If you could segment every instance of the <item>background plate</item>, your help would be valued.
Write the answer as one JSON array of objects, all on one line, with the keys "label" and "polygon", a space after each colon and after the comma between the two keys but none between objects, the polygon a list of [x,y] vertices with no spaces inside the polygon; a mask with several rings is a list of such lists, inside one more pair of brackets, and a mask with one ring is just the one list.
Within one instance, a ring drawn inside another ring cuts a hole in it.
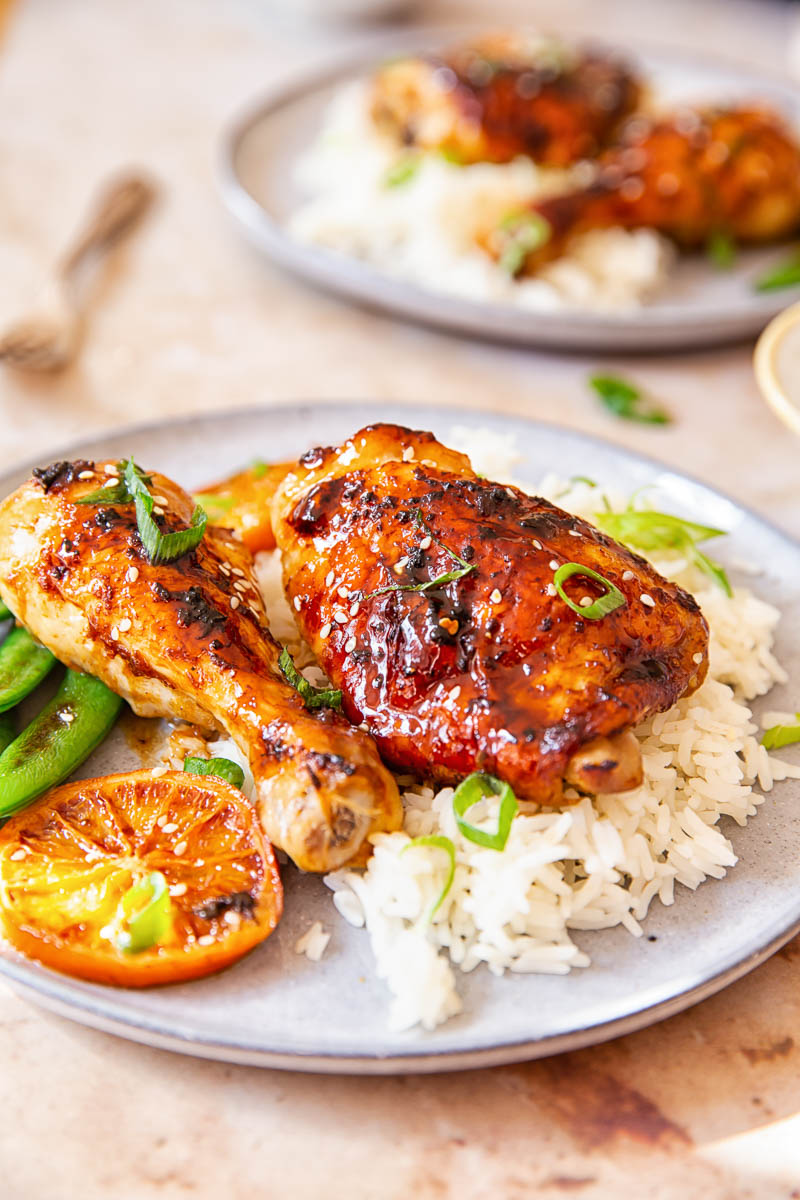
[{"label": "background plate", "polygon": [[[644,931],[658,940],[635,939],[623,929],[575,935],[575,941],[592,955],[592,967],[565,977],[513,976],[497,979],[481,968],[457,979],[466,1011],[435,1032],[387,1032],[388,993],[375,976],[367,936],[340,919],[321,880],[287,869],[285,915],[275,934],[243,961],[219,976],[184,985],[141,992],[117,990],[68,979],[8,951],[0,954],[0,974],[38,1002],[83,1023],[153,1045],[236,1062],[317,1071],[367,1073],[446,1070],[522,1060],[599,1041],[677,1012],[750,970],[800,927],[800,783],[781,783],[745,830],[723,820],[741,862],[724,881],[710,881],[694,893],[678,886],[678,902],[669,909],[654,903]],[[377,417],[431,429],[445,440],[454,423],[485,427],[515,434],[523,460],[517,474],[534,482],[553,467],[565,475],[587,474],[625,489],[656,483],[656,501],[697,520],[729,529],[728,562],[747,560],[764,568],[754,587],[784,610],[778,651],[792,678],[800,676],[800,646],[789,632],[800,624],[800,546],[720,494],[669,469],[597,440],[522,419],[448,409],[355,404],[299,406],[204,417],[130,430],[52,454],[53,459],[78,456],[105,461],[131,455],[194,489],[259,455],[278,460],[298,455],[314,442],[334,442]],[[86,777],[140,765],[139,758],[120,727],[80,772]],[[294,941],[317,919],[334,933],[323,961],[315,965],[293,952]],[[21,483],[30,470],[23,467],[0,478],[0,495]],[[776,688],[764,702],[769,708],[794,707],[786,689]]]},{"label": "background plate", "polygon": [[[573,311],[540,314],[501,304],[473,303],[393,278],[366,263],[322,247],[304,244],[287,233],[287,221],[304,196],[292,179],[297,159],[313,140],[332,94],[345,83],[366,73],[385,57],[407,50],[429,49],[458,40],[465,33],[415,30],[373,44],[355,59],[319,70],[260,101],[232,125],[223,138],[220,177],[225,203],[251,241],[274,261],[312,283],[357,302],[399,316],[466,335],[544,347],[614,351],[669,349],[712,345],[756,335],[789,300],[793,292],[754,293],[752,283],[787,252],[777,247],[743,252],[731,270],[716,270],[702,255],[681,260],[666,285],[647,306],[630,314],[609,316]],[[698,58],[685,53],[644,50],[629,55],[661,101],[668,103],[768,101],[800,128],[800,94],[791,86],[712,59]]]}]

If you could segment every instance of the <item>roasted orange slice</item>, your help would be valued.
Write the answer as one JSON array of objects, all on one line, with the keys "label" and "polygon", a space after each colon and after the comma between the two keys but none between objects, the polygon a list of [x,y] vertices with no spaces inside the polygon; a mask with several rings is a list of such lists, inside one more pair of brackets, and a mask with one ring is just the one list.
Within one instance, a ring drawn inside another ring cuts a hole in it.
[{"label": "roasted orange slice", "polygon": [[196,499],[206,510],[211,522],[231,529],[248,547],[253,554],[263,550],[272,550],[276,545],[271,522],[271,504],[274,494],[293,464],[268,464],[258,461],[245,469],[197,494]]},{"label": "roasted orange slice", "polygon": [[282,888],[272,849],[260,830],[254,810],[242,793],[220,778],[156,769],[81,781],[58,787],[9,820],[0,832],[0,912],[7,937],[20,950],[56,970],[91,981],[133,987],[182,982],[203,976],[229,965],[266,938],[275,927],[282,911]]}]

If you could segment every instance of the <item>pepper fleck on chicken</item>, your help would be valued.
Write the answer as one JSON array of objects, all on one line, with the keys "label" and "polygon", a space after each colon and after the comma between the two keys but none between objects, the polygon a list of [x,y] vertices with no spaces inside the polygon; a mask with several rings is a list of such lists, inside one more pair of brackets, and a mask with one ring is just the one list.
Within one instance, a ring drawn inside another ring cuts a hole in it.
[{"label": "pepper fleck on chicken", "polygon": [[[143,716],[173,717],[227,731],[248,758],[255,779],[259,813],[266,835],[306,870],[326,871],[348,862],[365,849],[368,833],[400,827],[401,807],[395,781],[381,763],[371,740],[329,707],[308,712],[298,692],[286,682],[279,666],[280,649],[270,634],[249,551],[227,531],[210,525],[198,547],[174,560],[154,566],[141,542],[133,503],[109,500],[79,503],[110,477],[92,462],[61,462],[39,471],[0,505],[0,595],[21,622],[66,665],[99,677]],[[188,494],[161,474],[150,476],[157,520],[163,533],[188,527],[194,506]]]},{"label": "pepper fleck on chicken", "polygon": [[[275,536],[283,556],[284,584],[303,633],[331,680],[343,691],[345,712],[353,723],[366,722],[386,762],[440,782],[454,782],[479,769],[508,781],[519,797],[544,804],[562,804],[567,783],[589,793],[628,790],[642,781],[641,754],[631,728],[699,686],[707,670],[708,630],[695,600],[638,556],[549,502],[478,477],[465,456],[445,448],[430,435],[387,424],[363,428],[341,446],[310,451],[284,481],[272,502]],[[562,585],[577,608],[592,606],[613,585],[625,602],[596,620],[573,610],[553,586],[557,568],[575,562],[604,578],[575,574]]]}]

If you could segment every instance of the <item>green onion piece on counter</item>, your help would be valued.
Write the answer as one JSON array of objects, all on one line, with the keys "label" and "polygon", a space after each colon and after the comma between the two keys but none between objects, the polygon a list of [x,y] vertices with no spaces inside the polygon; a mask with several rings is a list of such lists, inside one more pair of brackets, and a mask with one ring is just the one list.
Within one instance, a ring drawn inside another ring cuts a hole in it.
[{"label": "green onion piece on counter", "polygon": [[421,157],[408,155],[390,166],[386,171],[383,178],[383,185],[387,188],[393,188],[404,185],[411,181],[419,171],[421,164]]},{"label": "green onion piece on counter", "polygon": [[[626,604],[625,596],[617,587],[596,571],[579,563],[569,562],[564,564],[556,570],[553,581],[558,593],[563,601],[580,616],[593,620],[598,620]],[[606,593],[587,606],[576,604],[566,593],[563,587],[564,581],[575,575],[589,578],[607,588]]]},{"label": "green onion piece on counter", "polygon": [[0,715],[0,755],[13,742],[16,737],[16,725],[13,713],[10,711]]},{"label": "green onion piece on counter", "polygon": [[49,650],[39,644],[25,628],[17,627],[11,631],[0,647],[0,713],[15,706],[39,685],[55,665],[56,659]]},{"label": "green onion piece on counter", "polygon": [[754,285],[755,291],[766,292],[779,290],[800,285],[800,253],[797,253],[759,278]]},{"label": "green onion piece on counter", "polygon": [[498,262],[499,269],[512,276],[516,276],[524,266],[527,256],[548,242],[552,234],[551,225],[537,212],[510,213],[501,224],[501,230],[508,232],[509,237],[503,246]]},{"label": "green onion piece on counter", "polygon": [[706,245],[706,251],[709,259],[718,269],[725,270],[733,266],[737,256],[737,246],[735,241],[726,231],[718,230],[711,234]]},{"label": "green onion piece on counter", "polygon": [[0,818],[4,818],[25,807],[40,795],[64,780],[82,763],[105,738],[115,723],[123,703],[122,699],[93,677],[68,670],[56,695],[0,756]]},{"label": "green onion piece on counter", "polygon": [[[459,831],[467,840],[484,847],[498,851],[503,851],[506,845],[514,816],[518,810],[518,804],[514,792],[508,784],[489,774],[477,772],[467,777],[455,790],[453,797],[453,811]],[[500,797],[500,805],[497,830],[494,834],[488,833],[465,820],[465,814],[475,804],[492,795]]]},{"label": "green onion piece on counter", "polygon": [[124,930],[116,937],[116,947],[125,954],[137,954],[149,949],[163,940],[173,928],[173,911],[166,879],[161,872],[155,871],[131,886],[122,898],[121,905],[124,915]]},{"label": "green onion piece on counter", "polygon": [[651,405],[643,405],[643,396],[637,387],[616,376],[593,375],[589,380],[590,387],[596,392],[605,407],[612,413],[622,419],[648,424],[669,424],[672,418],[664,409]]},{"label": "green onion piece on counter", "polygon": [[153,497],[148,490],[138,469],[131,458],[125,468],[125,482],[134,498],[139,536],[150,561],[154,564],[174,561],[195,548],[203,538],[208,520],[207,515],[199,505],[195,507],[189,527],[166,534],[160,530],[153,516],[155,504]]},{"label": "green onion piece on counter", "polygon": [[442,850],[449,856],[449,869],[445,883],[437,899],[430,907],[426,917],[426,924],[431,921],[451,890],[455,874],[455,847],[451,839],[445,836],[435,835],[427,835],[412,839],[400,852],[401,857],[410,849],[418,847],[431,847]]},{"label": "green onion piece on counter", "polygon": [[12,617],[13,615],[11,611],[5,603],[0,600],[0,621],[6,620]]},{"label": "green onion piece on counter", "polygon": [[330,688],[326,689],[317,688],[308,681],[296,668],[288,649],[284,647],[280,655],[279,664],[281,670],[288,682],[299,693],[307,709],[312,710],[324,707],[340,709],[342,701],[342,690]]},{"label": "green onion piece on counter", "polygon": [[763,735],[761,744],[768,750],[779,749],[794,743],[800,742],[800,712],[795,714],[796,724],[778,725],[768,728]]},{"label": "green onion piece on counter", "polygon": [[216,776],[223,779],[237,789],[241,789],[244,782],[245,775],[241,766],[229,759],[222,757],[207,759],[194,756],[185,756],[183,770],[187,773],[204,776],[209,775]]},{"label": "green onion piece on counter", "polygon": [[625,511],[616,513],[610,511],[597,513],[594,518],[597,525],[617,540],[637,549],[650,552],[666,549],[679,550],[687,555],[698,568],[711,577],[728,596],[732,596],[732,589],[724,569],[699,550],[696,543],[724,535],[726,531],[694,522],[654,510],[638,510],[629,506]]}]

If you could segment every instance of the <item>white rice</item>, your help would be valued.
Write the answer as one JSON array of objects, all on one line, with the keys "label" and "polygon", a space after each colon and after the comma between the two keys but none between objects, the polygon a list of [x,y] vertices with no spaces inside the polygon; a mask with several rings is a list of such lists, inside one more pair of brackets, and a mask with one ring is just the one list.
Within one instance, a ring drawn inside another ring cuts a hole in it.
[{"label": "white rice", "polygon": [[386,173],[398,159],[397,149],[374,129],[368,113],[367,82],[359,81],[345,86],[332,102],[321,133],[297,164],[296,181],[307,197],[289,220],[289,230],[295,237],[366,261],[383,271],[433,291],[450,293],[468,300],[501,303],[540,312],[574,308],[613,311],[637,308],[651,296],[665,280],[674,254],[668,242],[650,229],[627,231],[620,228],[593,231],[575,240],[567,254],[544,267],[535,279],[513,280],[475,243],[476,233],[490,231],[511,210],[586,181],[585,163],[566,170],[539,167],[522,157],[508,164],[453,165],[437,154],[423,155],[412,177],[396,187],[386,187]]},{"label": "white rice", "polygon": [[294,948],[297,954],[303,954],[312,962],[319,962],[323,956],[331,937],[330,932],[324,930],[321,922],[315,921],[297,941]]}]

